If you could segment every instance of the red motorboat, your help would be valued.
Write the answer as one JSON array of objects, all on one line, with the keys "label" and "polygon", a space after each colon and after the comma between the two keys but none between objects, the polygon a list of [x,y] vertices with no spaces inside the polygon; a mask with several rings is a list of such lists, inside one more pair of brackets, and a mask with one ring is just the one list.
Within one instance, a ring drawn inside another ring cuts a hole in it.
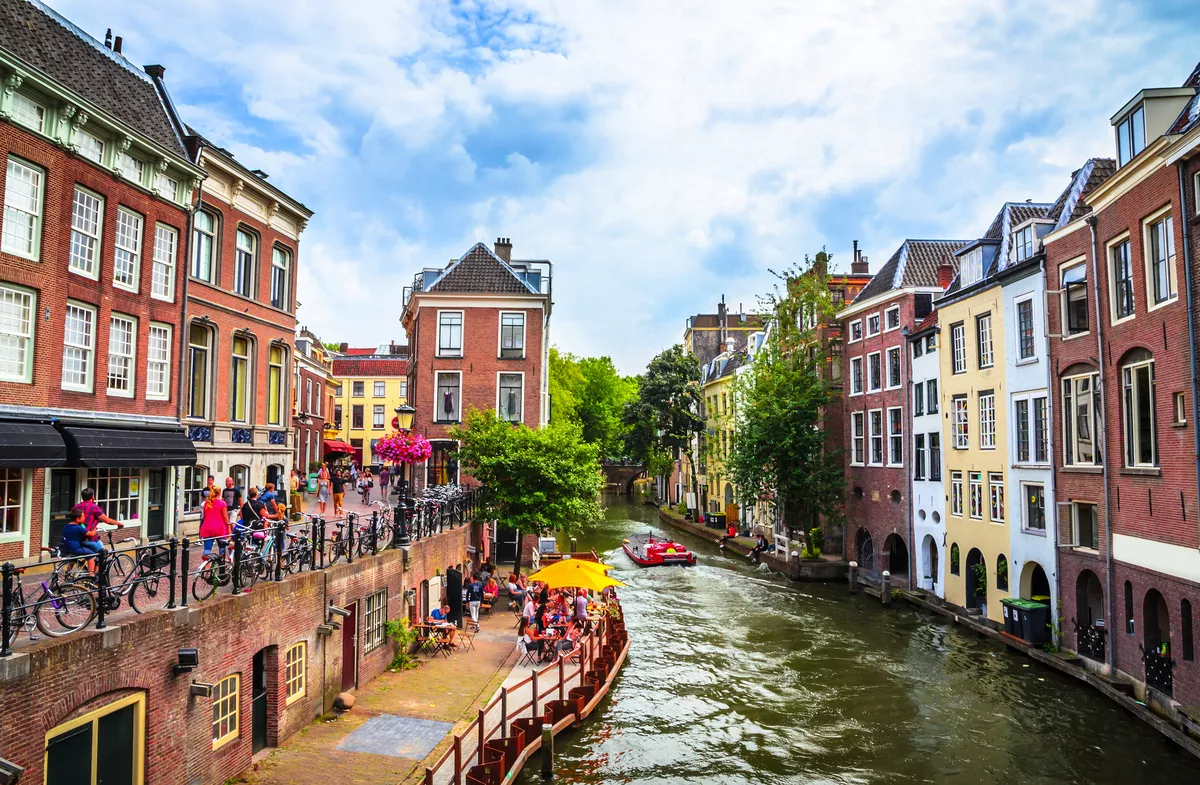
[{"label": "red motorboat", "polygon": [[665,538],[650,533],[630,535],[623,543],[623,548],[631,560],[638,565],[643,567],[669,565],[678,565],[687,566],[696,564],[696,555],[684,546]]}]

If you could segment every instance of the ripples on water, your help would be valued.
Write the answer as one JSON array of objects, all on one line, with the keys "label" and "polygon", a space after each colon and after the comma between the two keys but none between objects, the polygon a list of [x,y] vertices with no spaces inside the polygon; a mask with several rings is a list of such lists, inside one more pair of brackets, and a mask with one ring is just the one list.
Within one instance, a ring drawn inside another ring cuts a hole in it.
[{"label": "ripples on water", "polygon": [[[629,532],[662,529],[650,508],[614,504],[602,526],[579,541],[609,555],[615,576],[629,584],[621,593],[633,646],[610,697],[582,728],[558,738],[555,779],[568,783],[941,783],[1200,783],[1200,765],[1100,696],[1051,671],[965,635],[929,615],[903,608],[886,611],[868,596],[850,597],[842,585],[797,584],[753,569],[742,559],[675,532],[671,535],[697,549],[701,562],[694,568],[636,568],[620,551],[620,539]],[[536,765],[529,766],[526,781],[537,782]]]}]

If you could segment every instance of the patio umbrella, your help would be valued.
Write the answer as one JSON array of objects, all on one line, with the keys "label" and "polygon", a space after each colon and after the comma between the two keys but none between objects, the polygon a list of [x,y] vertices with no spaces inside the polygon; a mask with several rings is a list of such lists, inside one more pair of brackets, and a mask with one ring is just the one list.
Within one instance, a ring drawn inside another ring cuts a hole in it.
[{"label": "patio umbrella", "polygon": [[620,587],[626,584],[609,577],[600,568],[584,566],[587,562],[571,559],[556,562],[529,576],[529,580],[543,582],[550,588],[582,588],[598,592],[609,587]]},{"label": "patio umbrella", "polygon": [[561,561],[570,561],[578,565],[588,569],[592,569],[602,575],[615,568],[615,566],[583,559],[565,559]]}]

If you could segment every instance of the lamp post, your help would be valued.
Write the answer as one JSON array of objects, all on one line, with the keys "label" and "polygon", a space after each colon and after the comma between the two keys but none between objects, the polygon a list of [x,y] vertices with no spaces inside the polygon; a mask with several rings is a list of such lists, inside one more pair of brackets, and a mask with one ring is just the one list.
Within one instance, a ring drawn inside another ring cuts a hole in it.
[{"label": "lamp post", "polygon": [[[402,466],[401,476],[398,485],[397,491],[398,499],[395,513],[400,523],[400,533],[398,545],[405,548],[411,544],[408,527],[409,521],[409,510],[407,502],[409,465],[406,461]],[[399,406],[394,410],[396,414],[395,423],[398,430],[408,433],[411,429],[415,413],[415,408],[406,403]]]}]

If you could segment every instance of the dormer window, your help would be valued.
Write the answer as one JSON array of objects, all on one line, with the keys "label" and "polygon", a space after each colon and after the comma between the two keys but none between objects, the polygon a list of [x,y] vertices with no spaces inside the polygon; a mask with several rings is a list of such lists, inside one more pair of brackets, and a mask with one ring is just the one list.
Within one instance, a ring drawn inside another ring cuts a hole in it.
[{"label": "dormer window", "polygon": [[1117,149],[1119,166],[1123,166],[1131,160],[1146,147],[1145,132],[1144,105],[1140,104],[1117,124]]},{"label": "dormer window", "polygon": [[1012,239],[1013,245],[1014,261],[1019,262],[1024,261],[1034,255],[1036,244],[1036,233],[1032,224],[1015,231]]},{"label": "dormer window", "polygon": [[76,129],[75,134],[75,146],[80,155],[97,163],[101,163],[103,158],[105,145],[103,140],[81,129]]},{"label": "dormer window", "polygon": [[961,278],[960,287],[967,287],[983,279],[983,247],[976,247],[967,253],[960,262]]}]

